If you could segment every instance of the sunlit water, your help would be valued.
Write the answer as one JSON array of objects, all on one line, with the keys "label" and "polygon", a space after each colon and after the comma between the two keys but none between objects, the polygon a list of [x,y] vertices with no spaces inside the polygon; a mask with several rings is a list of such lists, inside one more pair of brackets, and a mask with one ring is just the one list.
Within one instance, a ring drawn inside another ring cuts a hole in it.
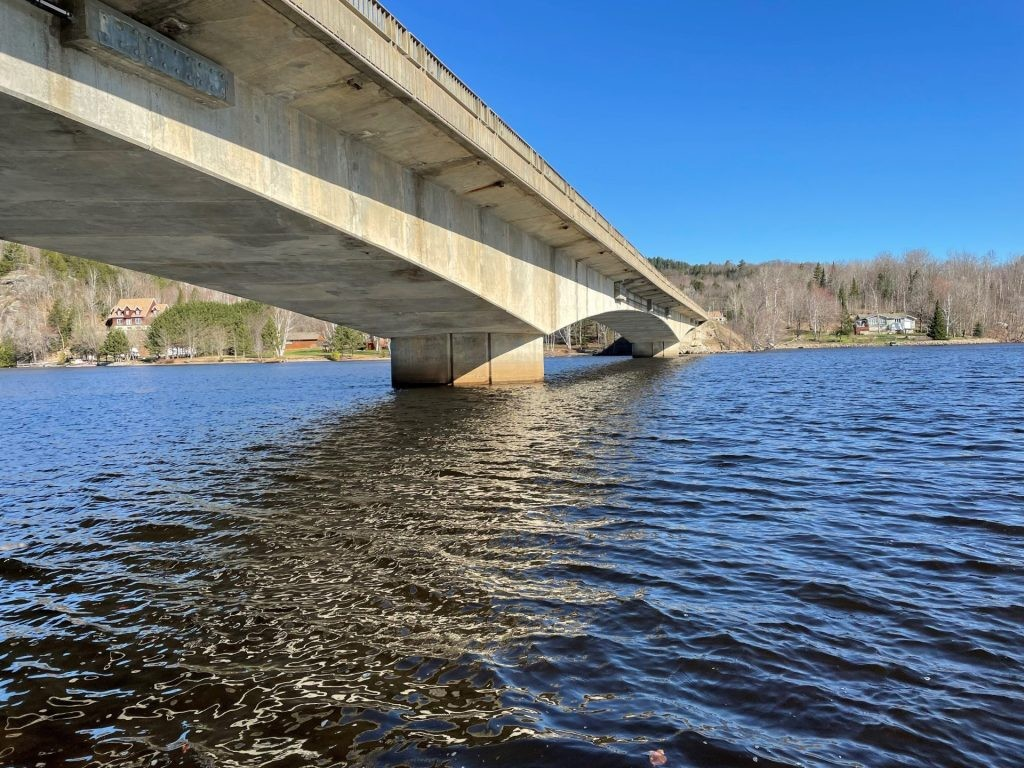
[{"label": "sunlit water", "polygon": [[0,372],[0,766],[646,766],[648,750],[664,749],[670,766],[1019,766],[1024,747],[1024,348],[989,346],[779,353],[671,361],[549,360],[545,385],[487,390],[390,390],[387,364],[311,364]]}]

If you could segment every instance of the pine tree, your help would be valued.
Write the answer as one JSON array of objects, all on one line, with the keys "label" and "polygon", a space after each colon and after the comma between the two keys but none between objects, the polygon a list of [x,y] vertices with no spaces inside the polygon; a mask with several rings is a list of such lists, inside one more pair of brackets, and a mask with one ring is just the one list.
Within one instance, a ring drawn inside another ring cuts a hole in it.
[{"label": "pine tree", "polygon": [[826,274],[824,269],[820,263],[816,263],[813,274],[813,281],[820,287],[825,287],[826,283]]},{"label": "pine tree", "polygon": [[972,335],[976,338],[982,338],[984,335],[984,328],[980,320],[975,323]]},{"label": "pine tree", "polygon": [[948,339],[947,321],[945,313],[942,309],[938,301],[936,301],[933,316],[929,325],[928,336],[934,340],[944,340]]},{"label": "pine tree", "polygon": [[843,313],[843,317],[837,335],[844,336],[852,336],[854,332],[854,321],[851,315],[844,308]]},{"label": "pine tree", "polygon": [[280,345],[280,338],[278,332],[277,327],[272,320],[268,318],[261,331],[261,337],[262,347],[264,351],[269,351],[275,355]]},{"label": "pine tree", "polygon": [[13,344],[5,341],[0,341],[0,368],[11,367],[16,367],[16,356]]},{"label": "pine tree", "polygon": [[73,328],[73,312],[71,307],[58,298],[53,304],[47,318],[57,335],[56,341],[59,351],[66,351],[70,345]]},{"label": "pine tree", "polygon": [[120,356],[127,355],[131,349],[130,344],[126,334],[122,329],[116,328],[109,332],[99,350],[99,356],[116,360]]},{"label": "pine tree", "polygon": [[17,243],[3,243],[3,247],[0,250],[0,276],[3,276],[16,269],[24,257],[24,250],[22,246]]}]

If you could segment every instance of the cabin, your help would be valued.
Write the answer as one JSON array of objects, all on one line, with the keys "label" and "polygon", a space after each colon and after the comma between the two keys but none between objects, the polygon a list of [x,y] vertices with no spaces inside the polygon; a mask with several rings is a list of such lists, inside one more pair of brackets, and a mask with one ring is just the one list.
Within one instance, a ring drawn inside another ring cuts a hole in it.
[{"label": "cabin", "polygon": [[315,332],[300,331],[288,333],[286,338],[285,351],[317,349],[323,348],[324,342],[324,338],[322,334]]},{"label": "cabin", "polygon": [[167,309],[167,304],[158,304],[155,298],[123,298],[118,301],[111,310],[104,323],[108,328],[121,327],[148,327],[156,317]]},{"label": "cabin", "polygon": [[872,314],[857,317],[853,326],[856,334],[871,333],[915,333],[917,328],[917,318],[907,314],[888,315],[884,314]]}]

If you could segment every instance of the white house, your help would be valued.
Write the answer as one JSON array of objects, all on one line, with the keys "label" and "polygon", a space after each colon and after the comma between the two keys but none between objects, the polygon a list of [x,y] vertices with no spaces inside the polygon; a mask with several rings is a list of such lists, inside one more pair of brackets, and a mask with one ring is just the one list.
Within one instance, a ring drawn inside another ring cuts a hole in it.
[{"label": "white house", "polygon": [[917,328],[917,318],[907,314],[886,315],[881,313],[863,316],[858,316],[855,321],[855,332],[860,333],[915,333]]}]

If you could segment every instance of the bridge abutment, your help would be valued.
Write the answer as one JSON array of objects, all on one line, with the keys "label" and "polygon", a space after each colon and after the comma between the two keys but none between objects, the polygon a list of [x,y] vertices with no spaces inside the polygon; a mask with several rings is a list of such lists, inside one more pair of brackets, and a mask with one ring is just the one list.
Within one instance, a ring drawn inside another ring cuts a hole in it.
[{"label": "bridge abutment", "polygon": [[481,386],[531,383],[543,381],[543,337],[523,334],[487,333],[454,333],[399,337],[392,338],[391,361],[392,384],[396,387],[431,386]]}]

